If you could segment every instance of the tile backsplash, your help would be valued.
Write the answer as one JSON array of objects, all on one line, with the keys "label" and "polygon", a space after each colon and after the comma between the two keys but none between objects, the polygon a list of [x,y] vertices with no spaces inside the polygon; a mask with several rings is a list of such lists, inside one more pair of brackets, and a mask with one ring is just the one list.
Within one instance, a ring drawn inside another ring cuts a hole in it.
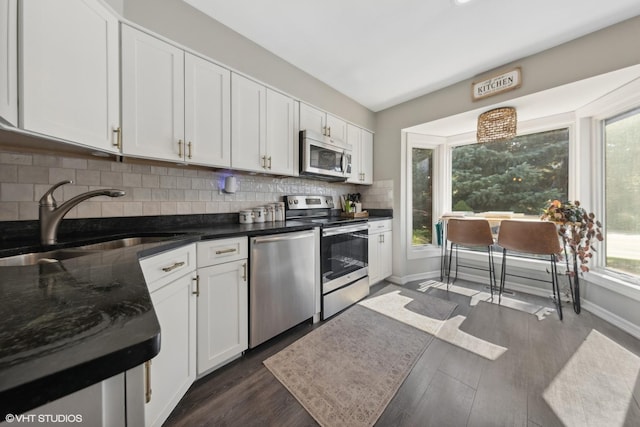
[{"label": "tile backsplash", "polygon": [[190,166],[179,166],[129,161],[121,162],[111,159],[87,158],[35,153],[0,151],[0,221],[33,220],[38,219],[38,200],[54,184],[63,180],[72,180],[73,184],[62,186],[54,194],[59,203],[84,192],[102,188],[118,188],[126,191],[126,195],[120,198],[98,197],[83,202],[69,212],[66,218],[82,218],[215,213],[229,213],[279,200],[286,194],[315,194],[332,195],[337,206],[340,194],[362,192],[364,208],[383,208],[392,207],[392,181],[376,183],[371,187],[319,181],[292,177],[274,177],[232,172],[238,178],[238,191],[234,194],[225,194],[220,189],[224,184],[224,178],[232,173]]}]

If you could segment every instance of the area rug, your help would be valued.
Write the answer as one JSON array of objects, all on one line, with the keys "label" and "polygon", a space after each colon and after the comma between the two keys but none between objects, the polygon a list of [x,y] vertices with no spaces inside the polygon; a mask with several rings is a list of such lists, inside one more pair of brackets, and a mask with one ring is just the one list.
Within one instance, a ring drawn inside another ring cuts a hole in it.
[{"label": "area rug", "polygon": [[[354,305],[281,351],[264,361],[265,365],[281,383],[285,386],[320,425],[333,427],[344,426],[354,427],[374,425],[432,339],[432,335],[360,305]],[[406,308],[443,321],[455,310],[456,304],[390,284],[375,295],[381,295],[391,292],[399,292],[412,299]]]}]

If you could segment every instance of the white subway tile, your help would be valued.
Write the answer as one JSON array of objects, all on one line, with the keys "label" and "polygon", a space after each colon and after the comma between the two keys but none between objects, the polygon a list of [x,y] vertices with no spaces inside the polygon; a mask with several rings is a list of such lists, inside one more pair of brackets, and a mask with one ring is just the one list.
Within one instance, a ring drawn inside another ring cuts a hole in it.
[{"label": "white subway tile", "polygon": [[102,202],[88,200],[81,203],[77,206],[77,211],[78,217],[83,218],[98,218],[102,216]]},{"label": "white subway tile", "polygon": [[177,202],[161,202],[161,215],[176,215],[177,213]]},{"label": "white subway tile", "polygon": [[4,152],[0,152],[0,163],[4,164],[17,165],[33,165],[33,159],[32,155],[16,153]]},{"label": "white subway tile", "polygon": [[123,186],[123,173],[117,172],[101,171],[101,180],[100,185],[114,187],[119,187]]},{"label": "white subway tile", "polygon": [[124,216],[138,216],[143,215],[143,210],[142,206],[143,206],[142,202],[126,202],[128,203],[124,203],[124,207],[123,210]]},{"label": "white subway tile", "polygon": [[160,202],[145,202],[142,207],[143,209],[143,215],[160,215],[161,213],[161,209]]},{"label": "white subway tile", "polygon": [[34,201],[34,185],[32,184],[4,183],[0,183],[0,201],[5,202],[13,202],[30,201]]},{"label": "white subway tile", "polygon": [[147,188],[134,188],[132,189],[133,199],[135,201],[150,201],[152,197],[151,194],[151,189]]},{"label": "white subway tile", "polygon": [[18,180],[18,165],[0,164],[0,182],[11,183],[16,183]]},{"label": "white subway tile", "polygon": [[159,187],[162,188],[166,189],[177,188],[177,177],[175,176],[160,176],[159,179]]},{"label": "white subway tile", "polygon": [[75,158],[71,158],[63,157],[61,161],[61,165],[63,168],[74,169],[87,169],[87,167],[88,163],[86,159]]},{"label": "white subway tile", "polygon": [[0,221],[14,221],[19,220],[19,211],[18,202],[0,202]]},{"label": "white subway tile", "polygon": [[157,175],[142,175],[142,186],[146,188],[159,188],[159,176]]},{"label": "white subway tile", "polygon": [[19,205],[19,220],[37,220],[39,216],[39,204],[36,202],[19,202],[18,207]]},{"label": "white subway tile", "polygon": [[76,170],[76,183],[80,185],[100,185],[100,171],[96,170]]},{"label": "white subway tile", "polygon": [[141,187],[142,185],[142,175],[139,173],[136,173],[126,172],[122,174],[122,185],[126,187]]},{"label": "white subway tile", "polygon": [[49,183],[54,184],[66,180],[75,181],[76,178],[74,169],[56,168],[49,168]]},{"label": "white subway tile", "polygon": [[191,203],[189,202],[181,202],[177,203],[177,214],[185,215],[188,214],[192,214]]}]

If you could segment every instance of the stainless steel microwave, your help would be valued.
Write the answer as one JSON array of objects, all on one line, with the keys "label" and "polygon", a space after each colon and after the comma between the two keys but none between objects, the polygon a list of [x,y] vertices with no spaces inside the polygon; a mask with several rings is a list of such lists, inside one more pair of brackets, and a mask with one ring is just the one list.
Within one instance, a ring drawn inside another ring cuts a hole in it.
[{"label": "stainless steel microwave", "polygon": [[308,130],[304,130],[300,132],[300,174],[312,176],[323,180],[344,181],[350,177],[352,166],[352,145],[318,134]]}]

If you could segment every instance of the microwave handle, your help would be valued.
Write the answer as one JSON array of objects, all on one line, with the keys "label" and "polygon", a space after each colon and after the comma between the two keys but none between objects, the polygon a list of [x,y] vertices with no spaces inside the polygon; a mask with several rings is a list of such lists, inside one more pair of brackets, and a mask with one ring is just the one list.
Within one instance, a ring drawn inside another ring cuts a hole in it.
[{"label": "microwave handle", "polygon": [[341,160],[341,169],[344,175],[348,171],[346,170],[347,166],[346,164],[347,162],[347,158],[346,151],[343,151],[342,157]]}]

